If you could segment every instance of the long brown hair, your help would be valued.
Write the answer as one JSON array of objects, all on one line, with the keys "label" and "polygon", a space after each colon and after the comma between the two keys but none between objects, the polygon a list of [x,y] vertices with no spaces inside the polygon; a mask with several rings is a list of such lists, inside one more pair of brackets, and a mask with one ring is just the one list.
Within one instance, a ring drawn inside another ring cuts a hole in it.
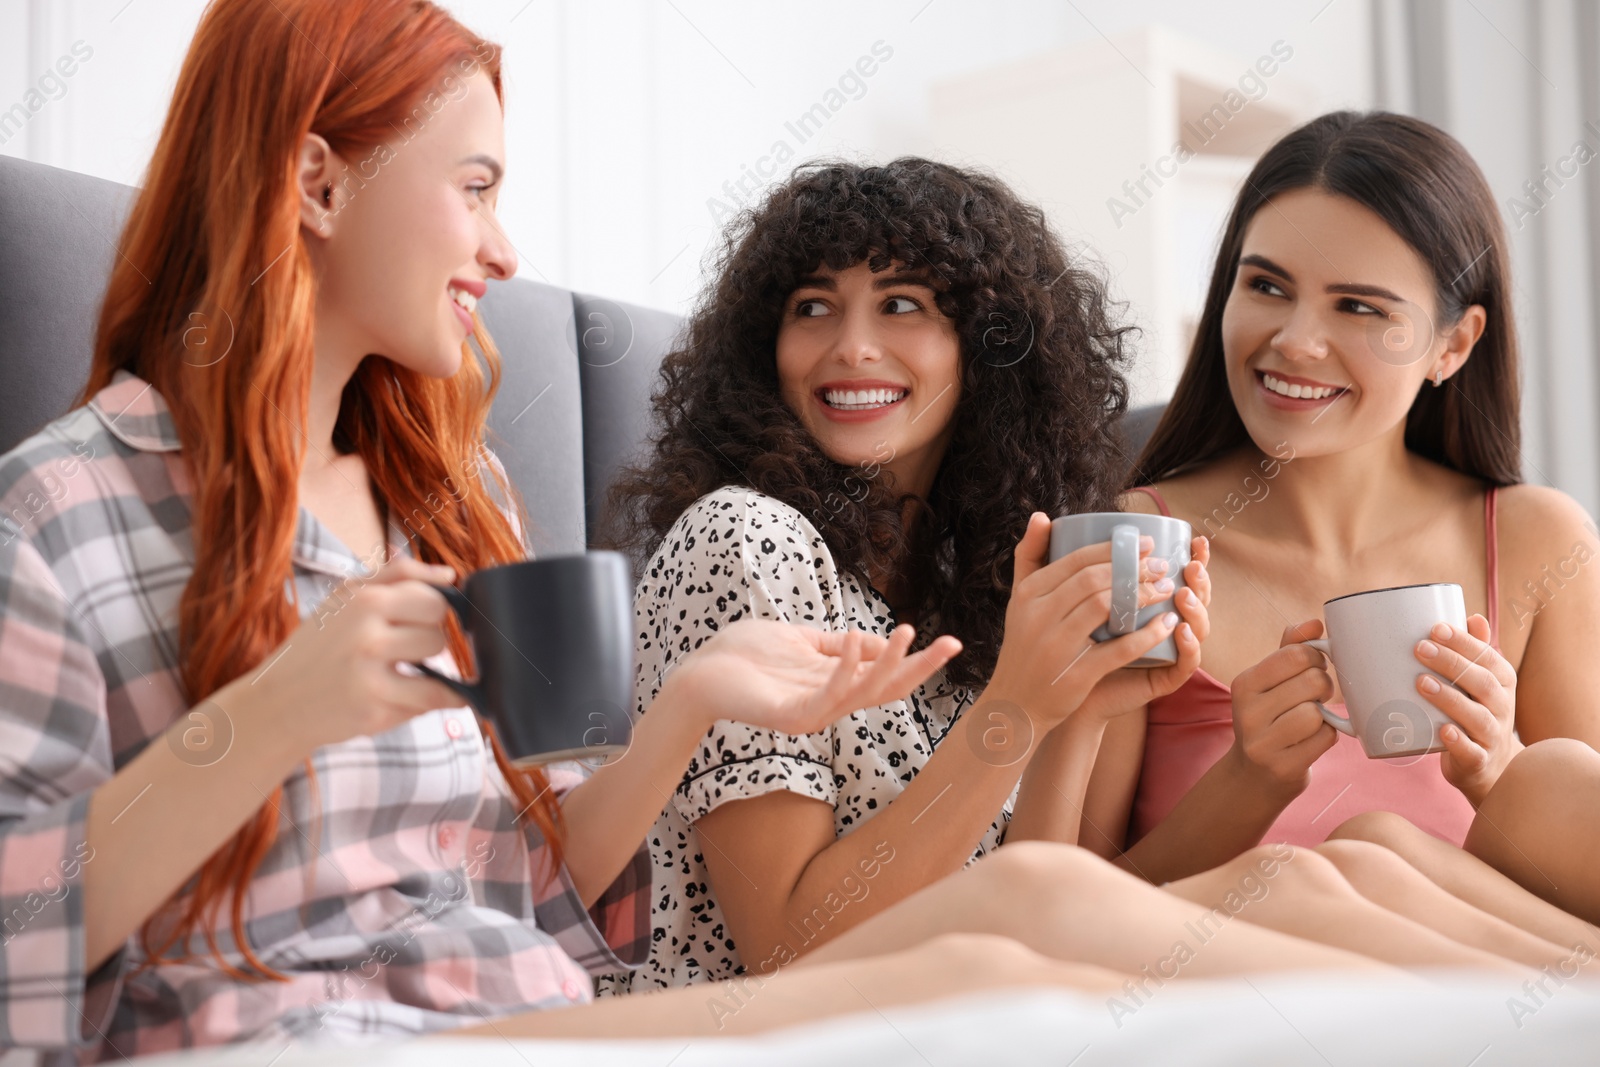
[{"label": "long brown hair", "polygon": [[1466,308],[1477,303],[1486,309],[1487,324],[1470,357],[1444,389],[1421,388],[1406,418],[1405,445],[1417,455],[1499,486],[1521,482],[1518,356],[1506,241],[1493,195],[1483,174],[1462,145],[1445,132],[1421,120],[1393,113],[1340,111],[1321,116],[1285,136],[1263,155],[1245,180],[1224,232],[1189,358],[1173,397],[1129,476],[1128,487],[1152,483],[1194,468],[1251,440],[1228,389],[1222,339],[1222,314],[1234,285],[1244,234],[1255,213],[1276,196],[1310,187],[1353,200],[1382,218],[1430,267],[1435,283],[1436,317],[1441,326],[1455,323]]},{"label": "long brown hair", "polygon": [[[206,9],[191,45],[144,184],[122,233],[98,327],[90,376],[78,403],[87,403],[122,367],[151,383],[169,405],[191,479],[195,567],[179,604],[181,678],[193,705],[262,663],[300,624],[298,605],[285,596],[298,514],[298,488],[312,380],[315,280],[299,217],[296,156],[304,135],[315,131],[346,159],[360,159],[429,119],[431,94],[481,69],[501,96],[500,51],[425,0],[219,0]],[[459,574],[526,556],[518,536],[489,493],[488,477],[527,530],[526,508],[501,473],[484,461],[485,422],[500,379],[499,352],[479,321],[472,335],[489,375],[467,345],[459,372],[447,380],[426,377],[375,354],[363,361],[344,391],[335,432],[337,447],[361,454],[377,494],[410,532],[419,559],[452,565]],[[252,977],[224,961],[215,938],[218,911],[228,900],[235,944],[259,976],[283,978],[260,961],[244,938],[243,913],[249,882],[277,836],[281,786],[243,827],[205,862],[187,889],[141,927],[142,945],[152,962],[199,929],[223,970],[237,978]],[[494,757],[518,801],[559,853],[559,814],[542,773],[513,768],[489,731]],[[196,360],[183,346],[183,331],[210,320],[215,332],[232,331],[232,348],[219,359]],[[460,665],[471,662],[465,636],[452,616],[447,647]]]}]

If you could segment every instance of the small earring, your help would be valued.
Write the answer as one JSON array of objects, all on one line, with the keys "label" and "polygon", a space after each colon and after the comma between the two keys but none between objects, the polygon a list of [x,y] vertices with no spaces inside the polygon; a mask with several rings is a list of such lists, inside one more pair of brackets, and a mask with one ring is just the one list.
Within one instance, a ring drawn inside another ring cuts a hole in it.
[{"label": "small earring", "polygon": [[1442,386],[1442,371],[1436,371],[1433,384],[1434,384],[1436,388]]}]

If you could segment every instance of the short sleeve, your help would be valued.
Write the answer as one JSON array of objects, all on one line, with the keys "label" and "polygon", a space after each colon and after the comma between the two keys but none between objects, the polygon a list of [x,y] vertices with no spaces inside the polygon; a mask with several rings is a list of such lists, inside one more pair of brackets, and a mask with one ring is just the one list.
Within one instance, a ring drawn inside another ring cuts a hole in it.
[{"label": "short sleeve", "polygon": [[[745,618],[778,620],[832,630],[844,626],[834,560],[814,528],[796,510],[756,491],[730,487],[709,494],[695,503],[669,531],[636,589],[639,712],[644,713],[673,665],[726,626]],[[671,800],[677,812],[691,824],[726,801],[785,790],[835,805],[840,784],[834,771],[835,727],[803,736],[788,735],[724,720],[708,731]]]},{"label": "short sleeve", "polygon": [[[620,874],[593,905],[586,909],[564,863],[557,866],[555,878],[548,877],[550,862],[548,847],[536,823],[527,818],[520,820],[530,855],[534,911],[538,927],[553,937],[564,952],[592,975],[636,969],[649,956],[651,927],[651,863],[648,842],[643,840]],[[553,794],[558,801],[588,775],[575,762],[546,766]]]},{"label": "short sleeve", "polygon": [[90,793],[113,774],[106,706],[106,683],[95,654],[80,632],[77,615],[40,552],[9,520],[0,520],[0,926],[0,1047],[77,1048],[97,1044],[120,994],[125,949],[119,951],[91,977],[87,970],[82,872],[96,855],[85,834]]},{"label": "short sleeve", "polygon": [[[631,970],[645,962],[650,949],[651,861],[647,841],[641,840],[626,865],[593,905],[586,909],[564,863],[554,864],[554,854],[538,823],[520,806],[493,757],[486,757],[484,793],[466,849],[475,860],[475,879],[482,903],[509,915],[528,916],[530,907],[535,926],[552,939],[567,956],[593,975]],[[580,761],[551,762],[542,768],[555,807],[592,772]],[[454,679],[461,675],[446,653],[438,668]]]}]

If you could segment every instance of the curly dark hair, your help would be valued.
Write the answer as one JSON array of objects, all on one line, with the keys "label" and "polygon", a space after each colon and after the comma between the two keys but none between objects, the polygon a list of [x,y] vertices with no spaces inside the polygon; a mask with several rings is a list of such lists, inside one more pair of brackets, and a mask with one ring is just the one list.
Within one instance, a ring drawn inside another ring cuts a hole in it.
[{"label": "curly dark hair", "polygon": [[[656,432],[646,461],[624,470],[610,492],[607,542],[644,562],[676,520],[700,497],[725,485],[750,486],[795,508],[818,528],[838,564],[870,586],[869,572],[889,575],[916,593],[924,641],[937,629],[960,637],[965,650],[946,670],[952,684],[985,685],[1001,646],[1015,547],[1031,511],[1059,514],[1112,509],[1127,464],[1115,428],[1128,402],[1123,370],[1131,328],[1113,321],[1103,278],[1069,257],[1042,213],[991,175],[908,156],[878,167],[831,161],[807,165],[730,223],[712,282],[664,362],[653,404]],[[910,271],[935,289],[937,306],[956,326],[961,352],[961,390],[948,449],[925,501],[898,492],[890,482],[829,459],[782,398],[776,367],[776,340],[786,300],[802,280],[823,266],[842,271],[864,261],[872,270]]]}]

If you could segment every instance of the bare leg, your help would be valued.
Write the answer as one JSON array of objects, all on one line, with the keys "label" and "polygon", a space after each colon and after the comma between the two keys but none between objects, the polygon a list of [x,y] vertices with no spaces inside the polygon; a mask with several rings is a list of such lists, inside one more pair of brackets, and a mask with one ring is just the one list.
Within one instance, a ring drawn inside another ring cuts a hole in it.
[{"label": "bare leg", "polygon": [[1371,812],[1352,818],[1334,830],[1329,839],[1365,840],[1385,846],[1454,896],[1550,942],[1571,947],[1582,945],[1600,953],[1600,929],[1533,894],[1475,855],[1424,832],[1400,816],[1385,812]]},{"label": "bare leg", "polygon": [[1076,846],[1022,841],[1006,846],[966,869],[929,886],[803,957],[793,968],[897,952],[951,930],[1009,937],[1050,958],[1085,962],[1126,974],[1197,977],[1325,968],[1363,968],[1396,973],[1375,960],[1344,950],[1339,932],[1331,931],[1323,943],[1313,943],[1262,926],[1223,920],[1207,923],[1208,910],[1185,898],[1157,888]]},{"label": "bare leg", "polygon": [[1454,940],[1444,934],[1387,909],[1359,894],[1332,863],[1314,850],[1280,844],[1260,846],[1217,868],[1168,884],[1169,892],[1210,908],[1211,921],[1220,924],[1231,914],[1257,926],[1408,967],[1464,967],[1526,976],[1526,969],[1504,958]]},{"label": "bare leg", "polygon": [[[1504,961],[1465,948],[1390,914],[1356,894],[1325,859],[1281,846],[1297,873],[1275,872],[1272,894],[1258,895],[1245,878],[1259,876],[1259,849],[1220,869],[1177,884],[1185,894],[1164,892],[1075,846],[1030,842],[1012,844],[865,921],[774,974],[741,976],[731,982],[616,998],[580,1008],[524,1014],[453,1034],[554,1037],[631,1037],[749,1033],[834,1015],[932,1000],[985,989],[1050,986],[1097,992],[1123,992],[1128,982],[1164,984],[1169,979],[1326,968],[1353,969],[1403,980],[1405,973],[1335,945],[1351,940],[1347,928],[1368,921],[1386,922],[1384,936],[1356,936],[1396,962],[1505,965]],[[1328,943],[1299,939],[1261,922],[1269,913],[1284,924],[1310,927]],[[1227,891],[1239,887],[1257,898],[1241,906],[1251,922],[1234,922]]]},{"label": "bare leg", "polygon": [[1591,923],[1600,922],[1600,753],[1581,741],[1562,738],[1542,741],[1526,748],[1513,759],[1481,805],[1465,841],[1465,849],[1502,872],[1531,893]]},{"label": "bare leg", "polygon": [[1315,850],[1331,861],[1360,894],[1376,903],[1459,942],[1535,968],[1559,963],[1571,955],[1572,949],[1547,941],[1469,904],[1441,888],[1391,850],[1370,842],[1355,840],[1329,840]]},{"label": "bare leg", "polygon": [[521,1014],[437,1036],[541,1037],[546,1038],[628,1038],[748,1034],[854,1012],[866,1012],[994,989],[1025,987],[1052,987],[1107,994],[1121,991],[1128,976],[1044,957],[1007,938],[958,934],[939,937],[904,951],[875,957],[783,968],[781,975],[742,976],[728,982],[604,999],[587,1006]]}]

